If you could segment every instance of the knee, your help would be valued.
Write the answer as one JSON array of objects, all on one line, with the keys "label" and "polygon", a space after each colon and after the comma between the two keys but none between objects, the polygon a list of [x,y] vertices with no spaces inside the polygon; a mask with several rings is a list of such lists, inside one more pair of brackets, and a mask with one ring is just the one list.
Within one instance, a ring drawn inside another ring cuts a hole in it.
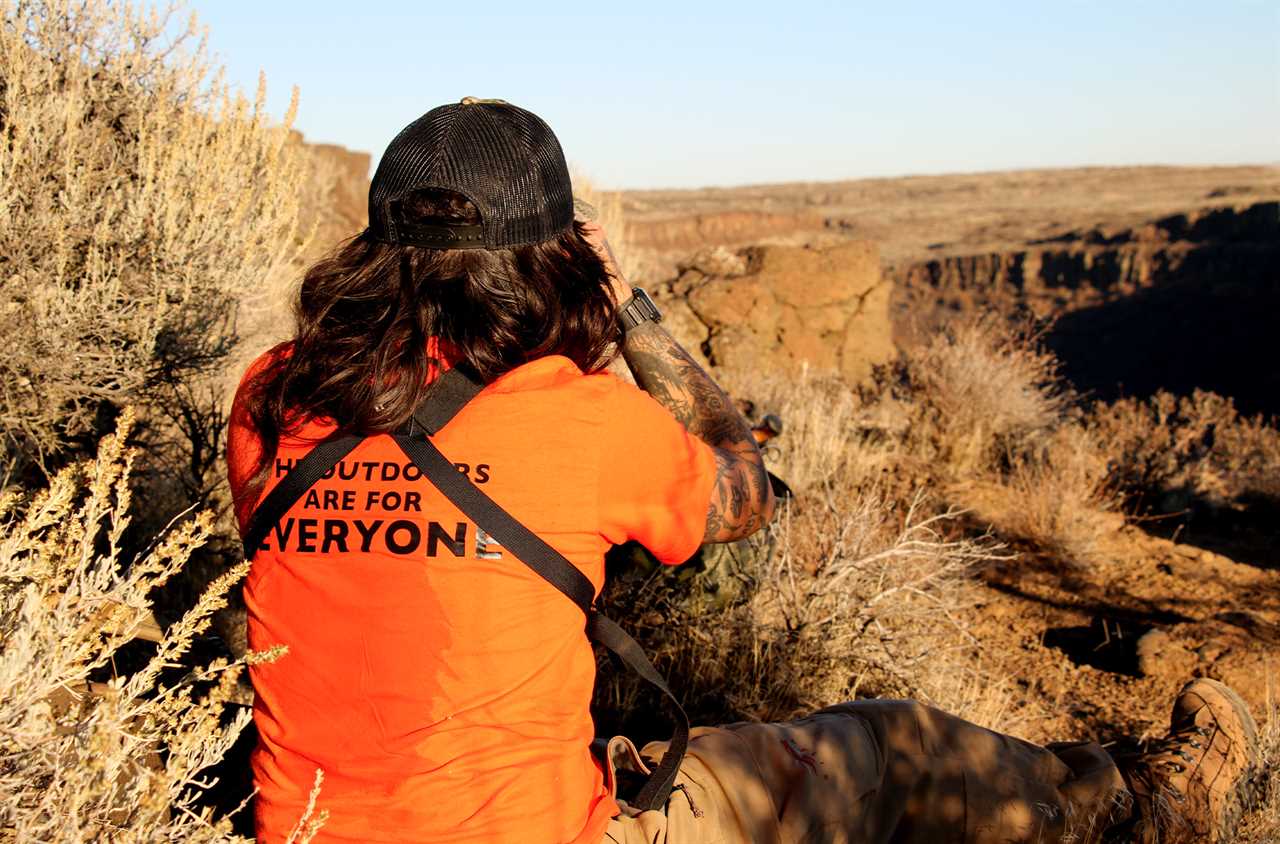
[{"label": "knee", "polygon": [[840,703],[820,710],[813,715],[843,715],[862,718],[873,724],[884,723],[892,723],[904,725],[917,724],[929,724],[935,722],[945,714],[940,711],[915,699],[864,699]]}]

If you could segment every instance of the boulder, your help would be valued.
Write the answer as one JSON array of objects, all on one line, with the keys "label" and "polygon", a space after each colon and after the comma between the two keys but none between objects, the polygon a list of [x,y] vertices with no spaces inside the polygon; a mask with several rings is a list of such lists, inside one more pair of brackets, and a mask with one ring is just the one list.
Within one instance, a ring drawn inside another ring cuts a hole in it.
[{"label": "boulder", "polygon": [[856,382],[869,376],[873,365],[889,360],[894,353],[890,315],[890,284],[881,275],[878,251],[874,243],[855,241],[824,248],[773,245],[749,248],[732,253],[723,248],[699,253],[680,267],[678,276],[654,291],[668,315],[668,330],[690,350],[705,350],[710,363],[735,372],[755,370],[838,374]]}]

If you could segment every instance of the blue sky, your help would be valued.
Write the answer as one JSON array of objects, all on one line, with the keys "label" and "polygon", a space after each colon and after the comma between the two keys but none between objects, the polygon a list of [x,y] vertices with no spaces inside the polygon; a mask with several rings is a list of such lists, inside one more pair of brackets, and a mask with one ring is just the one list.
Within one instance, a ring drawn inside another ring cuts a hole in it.
[{"label": "blue sky", "polygon": [[252,92],[260,70],[266,72],[273,111],[282,115],[293,84],[302,89],[297,126],[310,138],[379,154],[398,129],[436,105],[470,95],[502,98],[540,114],[555,130],[570,161],[604,188],[693,187],[1060,166],[1154,163],[1280,163],[1280,3],[1271,0],[1052,2],[835,3],[810,0],[540,4],[491,0],[468,11],[459,3],[310,0],[196,0],[191,6],[210,30],[209,47],[234,82]]}]

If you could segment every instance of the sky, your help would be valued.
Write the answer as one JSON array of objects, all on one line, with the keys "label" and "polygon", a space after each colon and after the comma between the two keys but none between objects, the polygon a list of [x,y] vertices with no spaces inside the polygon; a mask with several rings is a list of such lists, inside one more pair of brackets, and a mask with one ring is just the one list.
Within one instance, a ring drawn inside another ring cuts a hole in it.
[{"label": "sky", "polygon": [[251,93],[265,72],[272,112],[283,116],[293,85],[301,89],[297,127],[312,141],[334,143],[379,155],[398,130],[432,107],[468,96],[501,98],[537,113],[553,128],[571,165],[605,189],[696,187],[1089,165],[1280,163],[1280,3],[1275,0],[1052,2],[1045,0],[893,3],[736,0],[539,3],[497,1],[469,4],[383,0],[197,0],[189,4],[209,31],[209,49],[232,81]]}]

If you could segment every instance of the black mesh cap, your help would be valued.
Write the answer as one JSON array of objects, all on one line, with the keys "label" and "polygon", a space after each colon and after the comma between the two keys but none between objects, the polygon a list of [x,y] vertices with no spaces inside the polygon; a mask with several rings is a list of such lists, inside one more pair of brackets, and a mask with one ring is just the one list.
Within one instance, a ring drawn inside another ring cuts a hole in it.
[{"label": "black mesh cap", "polygon": [[[440,249],[486,248],[494,249],[545,241],[561,233],[573,220],[574,208],[571,183],[562,150],[550,127],[538,116],[506,102],[465,97],[460,103],[436,107],[408,126],[393,139],[382,156],[371,183],[369,198],[369,233],[374,238],[391,244],[409,244]],[[458,192],[472,201],[482,217],[480,225],[419,225],[406,220],[399,214],[399,201],[413,190],[434,187]]]}]

